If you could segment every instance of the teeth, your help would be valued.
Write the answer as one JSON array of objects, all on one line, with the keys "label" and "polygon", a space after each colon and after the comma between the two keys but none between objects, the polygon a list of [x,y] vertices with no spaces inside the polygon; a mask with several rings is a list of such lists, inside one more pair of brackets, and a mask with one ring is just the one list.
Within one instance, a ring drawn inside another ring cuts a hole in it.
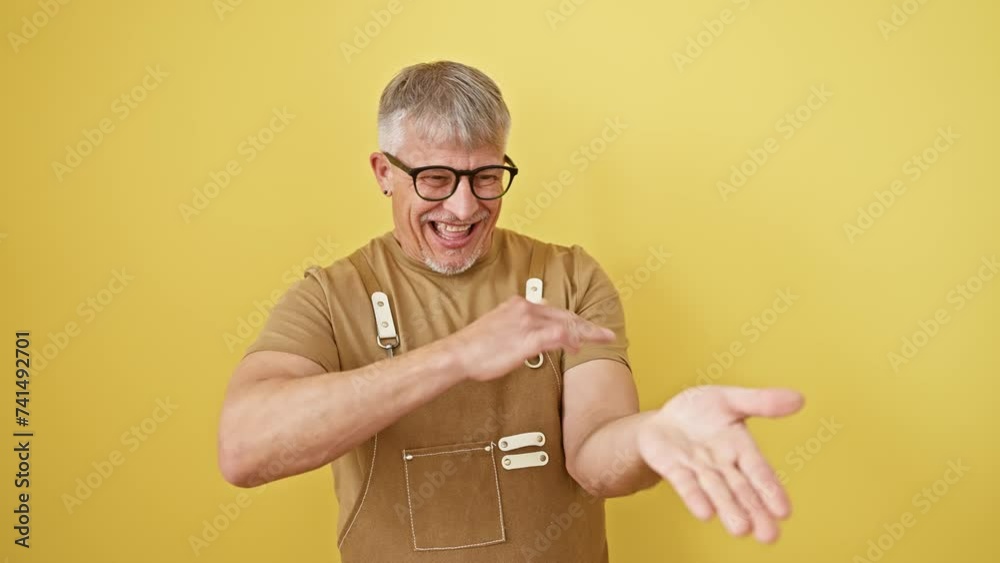
[{"label": "teeth", "polygon": [[455,226],[441,223],[437,223],[438,229],[445,232],[456,233],[462,233],[468,231],[471,227],[471,225]]}]

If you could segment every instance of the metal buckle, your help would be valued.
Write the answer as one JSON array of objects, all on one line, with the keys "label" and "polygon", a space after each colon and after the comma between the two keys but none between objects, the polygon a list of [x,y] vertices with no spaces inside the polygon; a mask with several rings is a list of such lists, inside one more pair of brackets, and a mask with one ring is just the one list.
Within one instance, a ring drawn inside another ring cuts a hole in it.
[{"label": "metal buckle", "polygon": [[[537,304],[541,302],[543,298],[543,283],[541,279],[532,277],[527,280],[525,288],[525,297],[529,302]],[[532,363],[532,359],[526,359],[524,363],[528,368],[536,369],[542,366],[543,362],[543,356],[540,352],[537,358]]]},{"label": "metal buckle", "polygon": [[533,364],[531,359],[526,359],[524,363],[528,367],[534,369],[540,368],[543,363],[543,357],[542,353],[539,353],[537,358]]}]

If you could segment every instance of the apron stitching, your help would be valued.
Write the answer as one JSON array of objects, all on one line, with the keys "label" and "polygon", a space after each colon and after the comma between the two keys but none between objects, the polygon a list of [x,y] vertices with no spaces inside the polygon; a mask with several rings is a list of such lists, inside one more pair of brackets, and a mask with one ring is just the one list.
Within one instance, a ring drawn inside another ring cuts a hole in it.
[{"label": "apron stitching", "polygon": [[555,370],[555,365],[547,351],[545,354],[549,361],[550,368],[551,368],[556,379],[557,387],[561,394],[561,388],[562,386],[560,377],[556,369]]},{"label": "apron stitching", "polygon": [[441,547],[429,548],[419,548],[415,547],[415,551],[424,551],[447,550],[451,550],[468,548],[495,544],[504,542],[505,538],[495,540],[491,540],[486,542],[477,543],[459,546]]},{"label": "apron stitching", "polygon": [[404,470],[408,503],[410,518],[411,535],[413,540],[413,545],[415,550],[419,549],[416,544],[414,521],[411,496],[410,491],[410,486],[408,472],[408,464],[404,461]]},{"label": "apron stitching", "polygon": [[422,457],[438,455],[443,455],[452,454],[471,451],[481,451],[485,448],[472,448],[457,450],[450,450],[442,452],[431,453],[417,454],[406,454],[414,457]]},{"label": "apron stitching", "polygon": [[[499,486],[499,478],[496,466],[495,451],[496,445],[491,442],[490,455],[491,453],[491,465],[494,472],[496,489],[498,501],[499,520],[501,529],[501,539],[458,546],[422,548],[417,546],[416,542],[414,522],[407,465],[404,461],[404,471],[410,516],[411,532],[414,544],[414,551],[450,550],[459,549],[488,545],[505,542],[506,540],[505,526],[503,516],[503,512]],[[458,450],[461,451],[474,451],[472,450]],[[438,455],[436,454],[422,454],[425,455]]]},{"label": "apron stitching", "polygon": [[506,537],[502,505],[499,484],[499,479],[496,466],[495,453],[496,446],[491,441],[491,452],[490,450],[493,471],[494,470],[496,489],[498,501],[499,516],[501,528],[501,541],[505,541]]},{"label": "apron stitching", "polygon": [[[450,550],[489,545],[506,541],[506,529],[504,519],[501,495],[499,485],[499,475],[497,470],[495,453],[496,445],[490,442],[491,466],[494,472],[495,484],[498,503],[499,520],[501,531],[501,539],[493,540],[459,546],[422,548],[417,546],[408,468],[408,464],[404,461],[404,472],[410,519],[411,534],[414,551]],[[373,456],[365,489],[358,507],[337,548],[341,548],[361,511],[371,484],[376,456],[378,432],[374,435]],[[481,448],[471,448],[459,450],[420,454],[409,454],[413,457],[424,457],[428,456],[452,454],[470,451],[477,451]],[[557,389],[561,395],[562,385],[560,376],[548,352],[544,352],[555,378]],[[365,277],[355,263],[364,284]],[[328,309],[331,303],[327,302]],[[404,458],[407,453],[404,449]]]},{"label": "apron stitching", "polygon": [[356,511],[349,525],[345,531],[343,537],[338,545],[338,549],[341,548],[349,533],[360,513],[367,495],[371,483],[375,462],[377,451],[377,446],[378,432],[374,436],[372,460],[367,481],[363,495]]}]

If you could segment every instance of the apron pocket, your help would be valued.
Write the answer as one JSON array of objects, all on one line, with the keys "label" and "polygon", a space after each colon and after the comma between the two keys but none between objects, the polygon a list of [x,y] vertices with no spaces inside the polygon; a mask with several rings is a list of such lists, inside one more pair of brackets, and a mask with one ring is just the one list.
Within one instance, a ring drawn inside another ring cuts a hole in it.
[{"label": "apron pocket", "polygon": [[505,542],[505,531],[498,475],[494,455],[495,446],[490,442],[475,442],[445,446],[403,450],[404,473],[413,545],[416,551],[469,548]]}]

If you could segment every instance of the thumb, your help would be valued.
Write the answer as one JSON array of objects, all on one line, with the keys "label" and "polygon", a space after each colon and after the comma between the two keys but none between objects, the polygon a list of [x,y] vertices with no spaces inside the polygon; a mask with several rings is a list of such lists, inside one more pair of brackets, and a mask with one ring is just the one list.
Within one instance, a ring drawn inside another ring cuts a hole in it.
[{"label": "thumb", "polygon": [[781,417],[793,414],[801,409],[804,404],[804,396],[797,391],[786,388],[761,388],[723,387],[723,395],[729,407],[741,416]]}]

